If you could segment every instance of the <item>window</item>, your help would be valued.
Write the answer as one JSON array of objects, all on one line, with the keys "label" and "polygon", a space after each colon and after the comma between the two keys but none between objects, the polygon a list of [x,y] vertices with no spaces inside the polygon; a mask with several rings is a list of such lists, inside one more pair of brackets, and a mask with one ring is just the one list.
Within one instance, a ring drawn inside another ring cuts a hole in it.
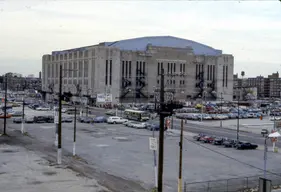
[{"label": "window", "polygon": [[228,85],[228,67],[227,65],[225,71],[226,69],[225,73],[225,77],[226,75],[225,80],[226,78],[225,82],[226,88]]},{"label": "window", "polygon": [[157,80],[157,84],[159,85],[159,80]]},{"label": "window", "polygon": [[129,61],[129,78],[131,78],[131,61]]},{"label": "window", "polygon": [[87,49],[84,53],[84,56],[87,57],[88,57],[88,51]]},{"label": "window", "polygon": [[160,73],[162,73],[163,65],[162,61],[161,63],[161,69]]},{"label": "window", "polygon": [[[67,71],[67,72],[69,75],[69,77],[72,77],[72,72],[74,71]],[[73,68],[72,67],[72,63],[69,63],[69,69],[72,70]]]},{"label": "window", "polygon": [[185,80],[182,80],[182,84],[184,85],[185,84]]},{"label": "window", "polygon": [[64,63],[63,68],[65,71],[67,68],[67,63]]},{"label": "window", "polygon": [[195,72],[196,75],[195,76],[197,81],[198,77],[198,67],[199,67],[197,63],[196,66],[196,74]]},{"label": "window", "polygon": [[105,73],[105,85],[109,84],[108,83],[107,79],[108,71],[108,60],[106,60]]},{"label": "window", "polygon": [[78,58],[77,57],[77,52],[74,52],[74,59]]},{"label": "window", "polygon": [[127,79],[128,76],[128,61],[126,61],[126,70],[125,75]]},{"label": "window", "polygon": [[56,74],[55,78],[58,78],[59,76],[59,63],[55,64],[56,66]]},{"label": "window", "polygon": [[176,73],[176,63],[174,63],[174,73]]},{"label": "window", "polygon": [[207,80],[210,80],[210,65],[208,65],[207,68]]},{"label": "window", "polygon": [[[77,68],[77,62],[74,62],[74,68],[73,77],[77,77],[77,70],[76,72]],[[75,84],[76,84],[76,83],[75,82]]]},{"label": "window", "polygon": [[72,59],[72,53],[69,53],[69,59]]},{"label": "window", "polygon": [[81,51],[79,51],[79,58],[82,58],[83,56],[83,52]]},{"label": "window", "polygon": [[180,72],[182,72],[182,64],[180,64]]},{"label": "window", "polygon": [[124,77],[125,67],[125,61],[122,61],[122,77]]},{"label": "window", "polygon": [[183,71],[185,74],[185,65],[187,64],[183,64]]},{"label": "window", "polygon": [[64,55],[60,54],[60,60],[63,60],[63,56]]},{"label": "window", "polygon": [[83,65],[82,61],[79,61],[79,69],[78,70],[79,78],[81,78],[83,73]]},{"label": "window", "polygon": [[64,56],[64,60],[67,60],[67,53],[65,53]]},{"label": "window", "polygon": [[56,57],[56,61],[60,60],[59,59],[59,55],[57,53]]},{"label": "window", "polygon": [[54,55],[53,57],[52,55],[52,61],[56,60],[55,59]]},{"label": "window", "polygon": [[145,62],[143,62],[143,72],[142,70],[144,76],[145,72]]},{"label": "window", "polygon": [[88,71],[89,73],[88,69],[89,70],[88,64],[88,60],[85,60],[84,63],[84,77],[88,77]]},{"label": "window", "polygon": [[84,80],[84,85],[88,85],[88,79],[86,77]]},{"label": "window", "polygon": [[167,66],[168,70],[168,74],[170,71],[170,63],[166,64],[169,66]]},{"label": "window", "polygon": [[110,71],[109,69],[110,73],[109,79],[110,77],[109,81],[109,84],[112,85],[112,60],[110,60]]},{"label": "window", "polygon": [[212,78],[214,81],[215,77],[215,65],[213,65],[213,69],[212,70],[213,74],[213,78]]},{"label": "window", "polygon": [[223,88],[225,85],[225,66],[223,66]]},{"label": "window", "polygon": [[173,80],[173,84],[175,85],[175,80]]},{"label": "window", "polygon": [[73,84],[76,85],[77,85],[77,79],[73,79]]}]

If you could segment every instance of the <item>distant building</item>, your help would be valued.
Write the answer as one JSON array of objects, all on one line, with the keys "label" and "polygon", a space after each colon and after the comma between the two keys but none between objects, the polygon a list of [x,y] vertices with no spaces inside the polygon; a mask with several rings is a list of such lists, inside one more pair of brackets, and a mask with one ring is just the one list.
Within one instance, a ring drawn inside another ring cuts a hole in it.
[{"label": "distant building", "polygon": [[110,94],[113,103],[126,102],[144,102],[153,101],[154,96],[159,97],[157,89],[160,87],[160,77],[161,69],[171,76],[165,76],[165,88],[172,93],[174,99],[195,99],[204,97],[207,100],[214,100],[219,99],[221,92],[225,100],[232,100],[233,90],[233,73],[234,57],[229,54],[223,54],[222,51],[197,42],[170,36],[154,36],[152,37],[145,37],[123,40],[112,42],[105,42],[91,46],[60,51],[54,51],[50,54],[43,55],[42,60],[42,89],[47,93],[58,92],[59,84],[59,67],[62,63],[63,71],[63,92],[68,92],[77,93],[77,84],[81,89],[81,94],[95,97],[99,94]]},{"label": "distant building", "polygon": [[[15,91],[23,91],[29,89],[31,89],[41,91],[42,84],[41,83],[41,79],[28,76],[29,77],[22,77],[22,75],[17,73],[7,73],[7,86],[8,90]],[[4,75],[0,78],[4,81],[3,82],[5,81],[5,75]],[[4,89],[4,83],[3,84],[2,82],[1,89]]]},{"label": "distant building", "polygon": [[[234,89],[234,99],[237,99],[237,91],[240,92],[237,90],[242,90],[247,88],[251,88],[255,87],[257,90],[257,97],[258,99],[269,98],[281,98],[281,78],[279,77],[279,73],[277,72],[278,73],[273,73],[267,77],[260,76],[247,78],[241,79],[243,78],[238,78],[238,74],[234,75],[233,80],[234,78],[234,85],[233,83]],[[240,99],[242,99],[246,96],[247,92],[246,91],[242,91],[243,93]]]}]

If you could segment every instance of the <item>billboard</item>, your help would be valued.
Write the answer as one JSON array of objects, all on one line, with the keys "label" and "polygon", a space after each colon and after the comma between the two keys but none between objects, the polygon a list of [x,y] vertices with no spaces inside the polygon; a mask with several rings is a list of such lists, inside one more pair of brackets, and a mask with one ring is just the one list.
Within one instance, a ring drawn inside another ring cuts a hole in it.
[{"label": "billboard", "polygon": [[96,101],[97,102],[112,102],[112,94],[108,94],[100,93],[102,94],[97,94]]}]

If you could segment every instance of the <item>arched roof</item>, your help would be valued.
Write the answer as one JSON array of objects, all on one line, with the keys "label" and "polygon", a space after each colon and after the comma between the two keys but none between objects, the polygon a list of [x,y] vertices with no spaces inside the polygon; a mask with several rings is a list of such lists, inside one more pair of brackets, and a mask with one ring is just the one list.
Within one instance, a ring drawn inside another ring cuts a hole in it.
[{"label": "arched roof", "polygon": [[152,36],[148,37],[143,37],[130,39],[122,40],[114,42],[105,42],[104,45],[107,46],[112,47],[116,47],[122,50],[143,51],[145,51],[148,44],[151,44],[152,46],[169,47],[182,48],[191,47],[193,50],[195,55],[204,55],[217,56],[222,54],[222,51],[220,50],[215,49],[211,47],[197,42],[185,39],[175,37],[171,36]]}]

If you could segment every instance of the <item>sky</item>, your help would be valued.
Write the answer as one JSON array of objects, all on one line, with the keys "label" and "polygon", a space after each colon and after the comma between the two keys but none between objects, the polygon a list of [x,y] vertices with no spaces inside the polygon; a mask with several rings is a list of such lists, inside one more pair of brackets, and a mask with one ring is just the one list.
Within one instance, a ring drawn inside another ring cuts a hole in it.
[{"label": "sky", "polygon": [[261,75],[266,76],[281,69],[281,2],[277,0],[249,1],[237,1],[233,0],[223,1],[171,1],[125,0],[121,1],[107,0],[100,1],[94,0],[55,0],[51,1],[35,0],[31,1],[25,0],[0,0],[0,61],[1,73],[10,72],[16,72],[25,75],[33,74],[37,76],[42,67],[41,57],[45,54],[49,54],[55,50],[60,50],[91,45],[106,41],[112,41],[145,36],[164,36],[168,35],[187,39],[199,42],[221,50],[225,53],[234,55],[234,73],[240,73],[244,70],[247,77],[251,77]]}]

